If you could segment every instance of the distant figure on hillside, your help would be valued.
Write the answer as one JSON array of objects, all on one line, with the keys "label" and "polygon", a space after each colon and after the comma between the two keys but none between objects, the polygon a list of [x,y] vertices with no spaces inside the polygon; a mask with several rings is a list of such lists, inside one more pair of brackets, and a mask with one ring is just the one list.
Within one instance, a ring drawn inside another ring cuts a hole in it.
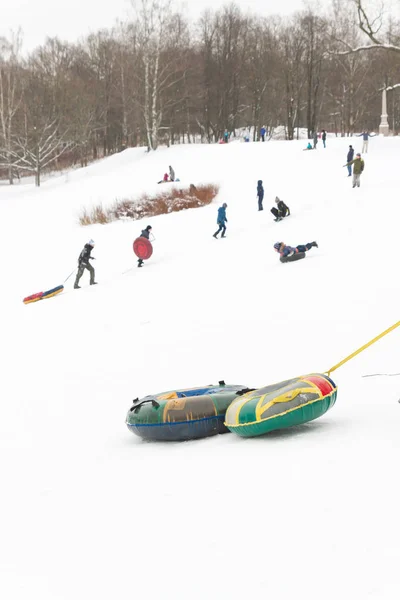
[{"label": "distant figure on hillside", "polygon": [[304,149],[302,150],[312,150],[314,149],[311,144],[310,142],[306,145],[308,146]]},{"label": "distant figure on hillside", "polygon": [[159,181],[158,184],[162,183],[169,182],[169,177],[168,173],[165,173],[162,180]]},{"label": "distant figure on hillside", "polygon": [[258,210],[261,211],[263,210],[263,206],[264,190],[262,183],[262,180],[258,180],[257,188],[258,206]]},{"label": "distant figure on hillside", "polygon": [[225,130],[224,135],[224,142],[227,143],[228,143],[229,139],[229,134],[228,130]]},{"label": "distant figure on hillside", "polygon": [[349,150],[347,154],[347,162],[348,176],[351,176],[352,174],[352,165],[350,164],[354,157],[354,150],[352,146],[353,145],[349,145]]},{"label": "distant figure on hillside", "polygon": [[173,166],[169,166],[169,171],[170,181],[175,181],[175,173],[173,168],[171,167]]},{"label": "distant figure on hillside", "polygon": [[323,129],[322,131],[322,135],[321,136],[324,148],[326,148],[326,137],[327,135],[325,130]]},{"label": "distant figure on hillside", "polygon": [[94,281],[95,277],[95,271],[93,267],[89,262],[89,260],[95,260],[95,258],[91,256],[91,252],[95,244],[95,242],[91,239],[84,247],[79,256],[78,261],[78,269],[74,286],[74,289],[80,289],[79,282],[86,268],[90,274],[90,285],[95,285],[98,283]]},{"label": "distant figure on hillside", "polygon": [[[152,228],[149,224],[141,233],[139,237],[143,237],[149,240],[150,239],[150,235]],[[142,260],[144,259],[139,258],[138,261],[138,267],[142,267],[144,261]]]},{"label": "distant figure on hillside", "polygon": [[281,200],[277,197],[275,198],[275,202],[277,205],[277,207],[273,207],[270,212],[275,216],[275,221],[277,222],[288,216],[290,216],[290,210],[288,206]]},{"label": "distant figure on hillside", "polygon": [[313,247],[319,248],[317,242],[313,241],[314,242],[308,243],[305,245],[299,245],[295,247],[291,247],[286,245],[282,242],[278,242],[274,244],[275,251],[279,253],[281,257],[285,257],[292,256],[297,253],[301,252],[305,252],[309,250]]},{"label": "distant figure on hillside", "polygon": [[218,223],[219,228],[213,235],[213,237],[217,239],[218,234],[222,231],[221,237],[223,238],[225,237],[226,227],[225,223],[229,222],[228,221],[226,217],[226,211],[227,205],[228,204],[224,203],[223,204],[219,209],[218,207],[217,225]]},{"label": "distant figure on hillside", "polygon": [[314,131],[313,136],[313,148],[316,149],[317,147],[318,140],[318,136],[316,131]]},{"label": "distant figure on hillside", "polygon": [[360,177],[365,165],[360,153],[356,153],[356,158],[351,161],[345,165],[344,166],[354,165],[353,166],[353,182],[352,186],[353,188],[358,187],[360,187]]},{"label": "distant figure on hillside", "polygon": [[263,142],[265,142],[265,140],[266,130],[264,126],[262,126],[260,130],[260,135],[262,143]]},{"label": "distant figure on hillside", "polygon": [[358,134],[358,137],[362,137],[363,138],[362,153],[367,153],[368,151],[368,145],[369,137],[375,137],[375,135],[371,135],[368,131],[364,131],[360,134]]}]

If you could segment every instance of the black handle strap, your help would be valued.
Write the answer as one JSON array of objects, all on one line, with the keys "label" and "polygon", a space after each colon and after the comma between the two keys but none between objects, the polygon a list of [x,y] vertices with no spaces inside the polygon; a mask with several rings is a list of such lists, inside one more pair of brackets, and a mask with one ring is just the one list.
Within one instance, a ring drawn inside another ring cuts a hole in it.
[{"label": "black handle strap", "polygon": [[138,412],[138,411],[143,404],[147,403],[151,403],[154,408],[159,409],[160,405],[156,400],[149,398],[151,399],[144,399],[141,401],[137,403],[138,399],[138,398],[134,400],[134,403],[130,410],[130,412]]}]

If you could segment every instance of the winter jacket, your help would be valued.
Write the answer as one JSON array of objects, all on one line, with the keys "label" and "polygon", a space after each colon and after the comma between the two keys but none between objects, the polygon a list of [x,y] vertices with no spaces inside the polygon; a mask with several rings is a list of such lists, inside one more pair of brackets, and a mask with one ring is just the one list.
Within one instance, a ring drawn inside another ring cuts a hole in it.
[{"label": "winter jacket", "polygon": [[352,161],[354,156],[354,149],[352,148],[353,149],[349,149],[347,156],[347,161],[348,163]]},{"label": "winter jacket", "polygon": [[262,184],[262,180],[259,180],[258,182],[257,189],[257,193],[259,200],[263,200],[264,194],[264,189]]},{"label": "winter jacket", "polygon": [[290,210],[288,206],[281,200],[277,203],[277,207],[281,216],[284,217],[290,215]]},{"label": "winter jacket", "polygon": [[372,135],[367,132],[364,132],[358,135],[358,137],[361,137],[362,135],[363,141],[368,141],[369,136],[370,137],[374,137]]},{"label": "winter jacket", "polygon": [[322,132],[322,141],[325,141],[326,139],[326,131]]},{"label": "winter jacket", "polygon": [[174,181],[175,179],[175,173],[172,167],[169,168],[169,173],[171,181]]},{"label": "winter jacket", "polygon": [[266,130],[263,126],[260,130],[260,134],[261,136],[265,136],[266,132]]},{"label": "winter jacket", "polygon": [[364,162],[362,158],[356,158],[348,163],[348,165],[353,165],[353,174],[358,175],[359,175],[363,172],[364,168]]},{"label": "winter jacket", "polygon": [[138,237],[143,237],[147,239],[149,239],[150,232],[146,229],[144,229],[143,231],[142,229],[141,235]]},{"label": "winter jacket", "polygon": [[279,253],[281,257],[285,257],[292,253],[296,253],[298,252],[297,248],[292,247],[284,245],[283,244],[279,250]]},{"label": "winter jacket", "polygon": [[89,264],[89,260],[91,257],[91,252],[93,248],[93,246],[86,244],[80,254],[78,260],[78,265],[85,264],[85,265]]},{"label": "winter jacket", "polygon": [[218,208],[218,211],[217,224],[223,224],[228,221],[227,220],[226,215],[226,211],[225,207],[222,206]]}]

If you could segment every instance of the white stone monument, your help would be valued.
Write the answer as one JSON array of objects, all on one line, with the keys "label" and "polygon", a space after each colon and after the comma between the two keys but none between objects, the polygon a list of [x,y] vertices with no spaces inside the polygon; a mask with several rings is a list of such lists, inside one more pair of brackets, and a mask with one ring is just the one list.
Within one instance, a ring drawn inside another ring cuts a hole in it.
[{"label": "white stone monument", "polygon": [[379,133],[385,135],[383,136],[388,136],[389,134],[389,127],[387,109],[387,92],[386,88],[383,88],[382,93],[382,108],[381,121],[379,127]]}]

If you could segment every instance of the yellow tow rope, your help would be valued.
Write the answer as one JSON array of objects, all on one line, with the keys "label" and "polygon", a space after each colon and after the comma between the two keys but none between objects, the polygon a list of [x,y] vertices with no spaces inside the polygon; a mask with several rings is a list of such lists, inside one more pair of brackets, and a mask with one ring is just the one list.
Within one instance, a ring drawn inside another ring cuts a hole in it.
[{"label": "yellow tow rope", "polygon": [[393,325],[354,352],[345,358],[340,362],[331,368],[326,372],[328,376],[334,371],[351,359],[373,344],[380,339],[395,329],[400,326],[400,321],[399,321]]}]

